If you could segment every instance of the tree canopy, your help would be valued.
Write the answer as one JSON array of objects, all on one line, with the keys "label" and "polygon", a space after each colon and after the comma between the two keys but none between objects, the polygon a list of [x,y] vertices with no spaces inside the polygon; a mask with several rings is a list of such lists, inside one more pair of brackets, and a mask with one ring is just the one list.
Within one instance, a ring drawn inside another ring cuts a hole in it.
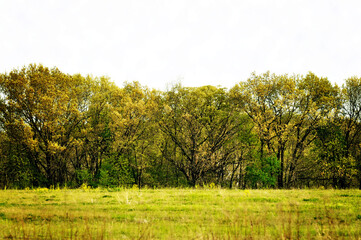
[{"label": "tree canopy", "polygon": [[191,186],[213,184],[227,187],[252,188],[332,187],[336,188],[361,187],[361,78],[351,76],[341,87],[331,84],[327,78],[317,76],[311,72],[304,76],[297,75],[251,74],[250,78],[237,84],[231,89],[213,86],[187,87],[178,84],[165,91],[153,90],[136,82],[126,83],[122,86],[116,86],[109,78],[66,74],[55,68],[50,69],[41,65],[32,64],[0,75],[0,187],[65,186],[76,187],[85,183],[92,186]]}]

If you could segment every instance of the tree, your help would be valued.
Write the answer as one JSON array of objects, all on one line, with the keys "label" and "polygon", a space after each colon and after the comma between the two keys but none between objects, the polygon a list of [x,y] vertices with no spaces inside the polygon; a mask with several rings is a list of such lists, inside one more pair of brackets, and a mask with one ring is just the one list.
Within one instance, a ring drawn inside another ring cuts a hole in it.
[{"label": "tree", "polygon": [[321,165],[321,174],[322,178],[331,180],[331,183],[334,188],[346,188],[350,184],[348,181],[353,174],[354,168],[354,162],[352,158],[346,154],[347,150],[345,136],[342,131],[340,126],[334,118],[325,124],[317,128],[317,137],[315,143],[317,152],[319,157],[317,161],[317,164]]},{"label": "tree", "polygon": [[239,130],[240,124],[235,116],[229,100],[229,96],[225,89],[207,86],[196,88],[187,88],[177,85],[164,94],[162,110],[159,123],[160,128],[165,135],[165,139],[172,142],[165,141],[163,148],[163,156],[179,170],[183,173],[189,185],[194,186],[201,180],[210,173],[214,173],[221,169],[224,169],[231,154],[236,149],[232,148],[226,148],[225,146]]},{"label": "tree", "polygon": [[114,135],[111,131],[110,127],[111,123],[111,117],[112,95],[119,89],[108,78],[104,77],[96,78],[94,79],[88,76],[85,80],[89,87],[87,90],[88,95],[87,99],[87,107],[85,112],[86,118],[78,128],[76,135],[77,142],[74,145],[74,149],[69,157],[75,170],[78,175],[83,173],[91,179],[84,179],[89,185],[89,181],[95,184],[99,181],[103,160],[111,154],[111,147]]},{"label": "tree", "polygon": [[[223,151],[232,153],[228,156],[228,161],[225,162],[224,167],[221,171],[222,171],[222,175],[221,183],[225,180],[228,184],[229,188],[232,188],[234,183],[238,185],[239,188],[246,188],[248,178],[247,174],[247,170],[255,161],[257,153],[258,139],[254,132],[254,126],[249,117],[243,112],[238,110],[237,106],[232,103],[232,104],[235,109],[233,113],[239,124],[238,132],[232,136],[232,137],[225,145]],[[226,176],[224,180],[223,181],[223,176]]]},{"label": "tree", "polygon": [[360,125],[361,117],[361,78],[353,77],[346,80],[346,84],[343,85],[342,90],[342,102],[340,114],[340,118],[341,124],[345,137],[345,150],[344,154],[346,159],[355,158],[358,171],[359,187],[361,190],[361,154],[360,150],[361,142],[361,123]]},{"label": "tree", "polygon": [[125,85],[124,87],[113,94],[112,123],[111,127],[114,137],[113,148],[117,154],[117,158],[126,158],[129,170],[133,177],[134,183],[141,187],[144,174],[150,164],[151,155],[153,155],[155,150],[154,146],[156,137],[156,131],[154,123],[154,114],[157,108],[157,103],[156,99],[158,95],[156,91],[152,91],[145,87],[140,86],[139,82],[133,82]]},{"label": "tree", "polygon": [[297,113],[294,117],[293,130],[293,136],[291,142],[291,148],[290,153],[291,155],[288,167],[287,182],[288,186],[296,182],[298,173],[304,175],[303,171],[308,171],[307,169],[297,168],[301,165],[305,165],[304,163],[300,163],[300,160],[304,162],[306,158],[304,155],[305,151],[310,148],[317,136],[317,130],[319,126],[321,126],[336,114],[339,103],[339,89],[337,85],[332,85],[327,78],[320,78],[311,72],[300,80],[297,86],[299,98]]},{"label": "tree", "polygon": [[[252,74],[251,78],[246,82],[242,82],[232,89],[233,95],[238,100],[241,107],[253,121],[255,125],[255,130],[259,136],[260,144],[260,159],[268,158],[272,155],[276,156],[280,163],[280,169],[278,177],[278,187],[282,188],[284,184],[285,158],[286,147],[292,133],[293,127],[292,120],[297,110],[298,96],[296,86],[297,83],[295,77],[289,77],[286,75],[277,76],[268,72],[262,75]],[[267,155],[264,154],[265,148],[268,153]]]},{"label": "tree", "polygon": [[327,79],[319,78],[311,73],[304,77],[283,75],[278,76],[268,72],[261,75],[252,74],[250,78],[245,82],[241,82],[232,89],[233,98],[238,102],[241,109],[248,115],[255,125],[255,130],[259,138],[260,145],[259,149],[260,153],[259,157],[260,161],[266,157],[270,157],[274,156],[279,160],[280,166],[278,178],[278,187],[283,188],[286,181],[288,188],[295,178],[295,171],[298,164],[297,160],[301,157],[306,146],[310,144],[314,139],[312,135],[317,125],[322,119],[332,108],[334,94],[337,89],[332,87],[329,83]]},{"label": "tree", "polygon": [[15,142],[21,143],[28,152],[30,164],[34,167],[35,170],[43,175],[45,179],[44,184],[49,185],[66,182],[68,167],[66,160],[64,157],[67,152],[73,145],[75,140],[72,134],[80,123],[85,120],[84,111],[84,99],[79,98],[79,93],[86,94],[86,85],[84,85],[81,78],[74,77],[62,73],[57,68],[49,69],[40,65],[32,64],[19,70],[13,70],[8,74],[1,74],[1,84],[5,100],[1,108],[5,117],[5,126],[7,135]]}]

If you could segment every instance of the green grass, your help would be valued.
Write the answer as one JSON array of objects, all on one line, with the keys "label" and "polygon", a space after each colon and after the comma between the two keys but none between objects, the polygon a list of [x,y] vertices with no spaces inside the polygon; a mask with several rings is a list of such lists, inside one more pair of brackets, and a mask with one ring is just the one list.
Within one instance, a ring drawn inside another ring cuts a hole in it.
[{"label": "green grass", "polygon": [[361,239],[361,191],[357,190],[244,190],[206,189],[182,189],[136,190],[132,189],[114,190],[99,189],[55,190],[40,189],[36,190],[6,190],[0,191],[0,239],[283,239]]}]

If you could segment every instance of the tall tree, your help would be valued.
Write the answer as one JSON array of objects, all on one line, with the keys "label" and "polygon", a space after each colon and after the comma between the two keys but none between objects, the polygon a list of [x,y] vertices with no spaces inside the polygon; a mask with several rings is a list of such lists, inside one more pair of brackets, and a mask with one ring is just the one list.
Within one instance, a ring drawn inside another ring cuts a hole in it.
[{"label": "tall tree", "polygon": [[174,148],[169,145],[165,144],[163,150],[163,156],[170,162],[180,171],[182,172],[190,185],[194,186],[208,174],[213,173],[224,167],[231,154],[235,149],[231,148],[226,149],[225,146],[238,131],[240,124],[235,117],[229,100],[229,96],[225,89],[208,86],[193,88],[180,87],[179,85],[174,87],[169,91],[165,93],[163,100],[163,111],[160,117],[159,125],[166,137],[166,139],[170,139],[173,144]]},{"label": "tall tree", "polygon": [[156,99],[158,95],[156,91],[143,87],[137,82],[127,83],[124,87],[113,94],[112,119],[111,129],[114,135],[113,147],[118,157],[126,158],[129,170],[130,170],[134,180],[134,183],[141,187],[142,183],[142,179],[145,172],[150,165],[151,155],[156,151],[154,146],[157,133],[154,127],[155,115],[154,115],[158,106]]},{"label": "tall tree", "polygon": [[250,78],[245,82],[241,82],[232,89],[232,95],[239,102],[241,109],[247,113],[254,123],[255,127],[260,143],[260,160],[271,155],[276,156],[280,163],[280,169],[278,177],[278,187],[283,188],[285,184],[289,187],[294,178],[295,171],[298,159],[301,157],[306,146],[311,143],[314,139],[312,135],[318,123],[332,108],[333,98],[335,90],[327,79],[319,78],[311,73],[303,78],[297,76],[279,75],[267,73],[260,75],[252,74]]},{"label": "tall tree", "polygon": [[84,105],[83,110],[86,121],[81,122],[74,133],[76,140],[73,146],[73,150],[67,156],[75,172],[73,176],[77,178],[79,184],[83,182],[92,182],[94,183],[99,180],[101,167],[104,159],[111,153],[111,144],[113,139],[113,135],[110,129],[111,121],[112,94],[119,88],[106,77],[95,78],[88,76],[85,78],[79,75],[75,76],[82,79],[82,81],[86,83],[87,89],[84,89],[83,96],[79,94],[80,98],[82,96]]},{"label": "tall tree", "polygon": [[255,129],[259,137],[260,143],[260,159],[267,157],[264,153],[265,149],[270,154],[274,154],[280,161],[280,170],[278,178],[278,187],[282,188],[284,184],[285,158],[286,147],[292,133],[293,128],[292,121],[297,109],[298,95],[296,91],[296,78],[285,75],[277,76],[268,72],[262,75],[252,74],[251,78],[246,82],[242,82],[233,88],[233,95],[238,99],[242,109],[245,111],[255,124]]},{"label": "tall tree", "polygon": [[361,144],[361,84],[361,78],[353,77],[347,79],[345,83],[342,88],[342,102],[340,114],[341,116],[342,126],[345,137],[345,158],[354,158],[356,161],[358,171],[359,187],[361,190],[361,154],[360,150]]},{"label": "tall tree", "polygon": [[339,104],[339,89],[337,85],[332,85],[327,78],[320,78],[311,72],[301,78],[297,85],[298,102],[297,105],[297,113],[294,117],[293,124],[293,136],[291,141],[290,160],[287,169],[288,172],[286,181],[288,186],[290,186],[296,182],[298,174],[303,174],[304,169],[297,169],[301,165],[299,161],[305,158],[304,154],[305,150],[310,149],[311,145],[317,137],[317,130],[319,126],[323,126],[328,120],[329,118],[333,118],[337,112],[337,108]]},{"label": "tall tree", "polygon": [[14,141],[21,142],[28,150],[32,166],[45,176],[45,184],[49,185],[59,183],[65,183],[67,174],[67,163],[63,156],[71,147],[74,142],[74,138],[72,134],[80,123],[85,120],[82,108],[84,99],[79,98],[79,93],[85,94],[86,92],[81,78],[77,78],[62,73],[57,68],[49,69],[40,65],[34,65],[32,64],[19,70],[13,70],[8,74],[1,74],[1,83],[5,100],[5,106],[2,107],[6,119],[5,126],[7,133]]},{"label": "tall tree", "polygon": [[350,185],[350,180],[354,172],[354,162],[352,157],[346,154],[347,150],[344,132],[342,131],[341,126],[336,119],[331,119],[322,125],[317,128],[317,137],[315,141],[315,151],[318,155],[317,164],[321,166],[320,177],[326,181],[331,183],[332,187],[337,188],[345,188]]}]

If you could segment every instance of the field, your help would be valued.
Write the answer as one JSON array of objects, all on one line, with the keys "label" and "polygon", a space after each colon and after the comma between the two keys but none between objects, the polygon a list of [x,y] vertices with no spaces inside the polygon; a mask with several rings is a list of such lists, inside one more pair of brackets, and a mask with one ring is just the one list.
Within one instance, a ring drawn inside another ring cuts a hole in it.
[{"label": "field", "polygon": [[90,189],[86,188],[76,190],[64,189],[4,190],[0,191],[0,239],[6,239],[361,239],[361,191],[357,190],[242,190],[206,189]]}]

